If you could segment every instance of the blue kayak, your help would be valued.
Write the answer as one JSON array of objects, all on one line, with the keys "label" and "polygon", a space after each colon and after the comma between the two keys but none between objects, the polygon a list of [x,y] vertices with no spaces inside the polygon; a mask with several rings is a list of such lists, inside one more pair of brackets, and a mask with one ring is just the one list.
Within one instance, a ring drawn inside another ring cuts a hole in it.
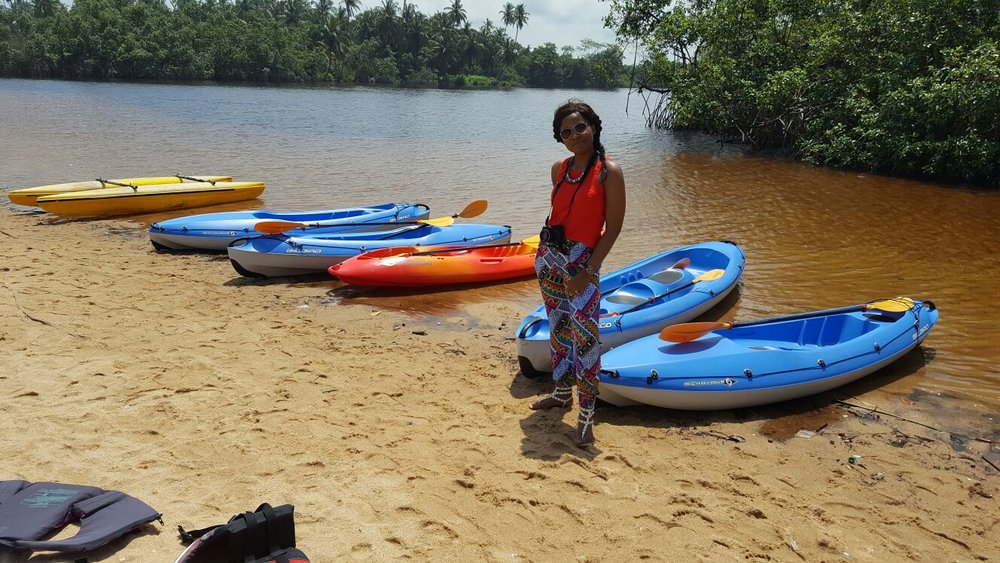
[{"label": "blue kayak", "polygon": [[150,241],[157,250],[203,250],[224,251],[229,244],[237,239],[265,234],[254,230],[254,225],[263,221],[282,221],[304,224],[290,232],[320,234],[357,230],[386,229],[392,226],[371,224],[416,220],[427,218],[429,214],[429,207],[423,204],[386,203],[375,206],[300,212],[275,212],[263,210],[224,212],[192,215],[154,223],[149,230]]},{"label": "blue kayak", "polygon": [[[668,325],[687,321],[699,316],[721,301],[736,287],[745,267],[745,254],[736,244],[728,241],[713,241],[671,249],[644,259],[600,277],[601,300],[600,339],[604,351],[640,337],[655,333]],[[532,378],[552,370],[549,339],[550,329],[544,306],[540,306],[524,318],[516,332],[519,364],[523,375]]]},{"label": "blue kayak", "polygon": [[[686,342],[666,342],[656,334],[628,343],[603,355],[600,379],[600,399],[616,405],[644,404],[682,410],[715,410],[748,407],[794,399],[823,392],[854,381],[893,362],[920,344],[938,321],[938,311],[932,302],[897,298],[891,300],[741,323],[692,323],[665,329],[663,337],[673,330],[682,333],[691,326]],[[881,310],[888,304],[902,304],[901,311]],[[699,325],[725,325],[700,330]]]},{"label": "blue kayak", "polygon": [[445,226],[426,225],[407,225],[384,231],[349,232],[303,236],[269,235],[236,240],[227,249],[230,260],[237,272],[248,277],[275,277],[326,273],[329,267],[349,258],[374,249],[403,246],[479,245],[509,242],[512,228],[505,226],[468,223]]}]

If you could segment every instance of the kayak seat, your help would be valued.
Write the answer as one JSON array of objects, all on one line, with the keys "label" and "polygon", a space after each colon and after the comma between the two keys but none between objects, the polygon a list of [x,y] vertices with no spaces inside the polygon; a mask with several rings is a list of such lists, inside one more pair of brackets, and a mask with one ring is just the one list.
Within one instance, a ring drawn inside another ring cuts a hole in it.
[{"label": "kayak seat", "polygon": [[673,283],[662,283],[657,281],[656,275],[628,283],[605,295],[605,299],[609,302],[633,305],[662,295],[668,291]]},{"label": "kayak seat", "polygon": [[[604,298],[613,303],[625,303],[634,304],[637,298],[648,299],[654,296],[659,295],[667,291],[669,287],[684,277],[684,271],[669,269],[660,270],[647,277],[639,270],[630,271],[619,276],[619,287],[605,294]],[[617,299],[615,295],[621,295]]]},{"label": "kayak seat", "polygon": [[843,314],[806,320],[802,325],[797,343],[801,346],[817,346],[821,347],[835,345],[864,335],[877,327],[877,323],[867,319],[860,319],[851,315]]},{"label": "kayak seat", "polygon": [[604,300],[613,303],[632,305],[646,301],[656,295],[651,287],[646,284],[639,282],[633,282],[624,285],[609,293],[604,296]]},{"label": "kayak seat", "polygon": [[682,271],[674,269],[666,269],[655,273],[647,278],[657,282],[658,283],[666,285],[670,285],[675,283],[684,277],[684,273]]}]

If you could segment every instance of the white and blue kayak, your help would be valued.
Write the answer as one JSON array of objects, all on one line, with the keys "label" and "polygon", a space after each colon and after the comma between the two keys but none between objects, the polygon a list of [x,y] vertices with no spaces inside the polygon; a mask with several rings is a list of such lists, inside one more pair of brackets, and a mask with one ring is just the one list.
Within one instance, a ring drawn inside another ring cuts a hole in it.
[{"label": "white and blue kayak", "polygon": [[896,298],[865,304],[741,323],[691,323],[668,327],[659,335],[652,335],[621,346],[603,355],[599,386],[601,399],[618,406],[641,404],[684,410],[716,410],[749,407],[799,398],[827,391],[854,381],[895,361],[920,344],[938,321],[938,311],[932,302]]},{"label": "white and blue kayak", "polygon": [[191,215],[154,223],[149,230],[150,241],[157,250],[194,250],[225,251],[228,245],[237,239],[265,234],[254,230],[254,225],[263,221],[295,222],[302,226],[288,230],[293,233],[318,234],[367,230],[386,230],[390,228],[386,223],[424,219],[429,215],[429,207],[423,204],[386,203],[374,206],[300,212],[277,212],[261,210],[225,212]]},{"label": "white and blue kayak", "polygon": [[439,226],[431,224],[406,225],[383,231],[348,232],[331,234],[289,236],[281,234],[267,235],[236,240],[227,249],[230,260],[237,272],[248,277],[271,277],[305,275],[327,272],[330,267],[358,254],[376,249],[403,246],[466,246],[510,242],[511,228],[507,226],[468,223]]},{"label": "white and blue kayak", "polygon": [[[729,241],[712,241],[672,249],[639,261],[613,272],[601,276],[600,287],[602,294],[599,329],[602,350],[606,351],[631,340],[655,333],[669,325],[690,320],[702,314],[721,301],[736,287],[745,267],[745,254],[736,244]],[[522,374],[531,379],[552,371],[549,322],[543,305],[525,317],[516,331],[518,359]]]}]

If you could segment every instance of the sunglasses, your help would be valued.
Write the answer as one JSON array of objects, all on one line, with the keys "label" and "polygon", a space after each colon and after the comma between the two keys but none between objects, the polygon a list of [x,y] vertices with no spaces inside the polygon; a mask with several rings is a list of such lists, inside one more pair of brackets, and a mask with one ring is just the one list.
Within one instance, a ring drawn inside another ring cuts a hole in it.
[{"label": "sunglasses", "polygon": [[567,128],[563,129],[560,133],[561,138],[565,140],[568,139],[572,136],[574,131],[579,134],[583,134],[590,125],[585,122],[578,122],[575,126],[571,128]]}]

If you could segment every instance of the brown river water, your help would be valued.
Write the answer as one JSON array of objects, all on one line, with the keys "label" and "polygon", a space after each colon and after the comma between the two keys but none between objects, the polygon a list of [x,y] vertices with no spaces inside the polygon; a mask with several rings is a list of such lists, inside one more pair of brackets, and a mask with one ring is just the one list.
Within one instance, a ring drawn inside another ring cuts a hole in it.
[{"label": "brown river water", "polygon": [[[546,213],[548,164],[567,153],[551,138],[551,112],[561,102],[576,96],[592,103],[604,121],[603,139],[609,154],[625,169],[628,199],[625,228],[605,267],[609,270],[675,246],[720,239],[736,241],[746,251],[747,267],[739,290],[705,317],[737,321],[852,304],[900,295],[935,301],[941,319],[922,347],[878,376],[883,391],[913,398],[949,399],[985,414],[995,433],[1000,405],[1000,322],[988,307],[1000,294],[1000,192],[821,168],[785,160],[756,156],[701,136],[678,135],[646,129],[640,110],[641,100],[624,91],[600,92],[525,90],[490,92],[103,84],[0,80],[0,189],[86,179],[169,174],[231,174],[241,179],[266,181],[268,188],[261,200],[220,209],[263,207],[276,210],[332,208],[396,201],[417,201],[430,204],[433,216],[453,214],[474,199],[488,199],[489,211],[472,221],[512,225],[515,240],[535,234]],[[454,315],[465,305],[507,301],[527,313],[540,302],[533,280],[432,292],[344,292],[338,281],[315,281],[318,290],[382,308],[399,310],[428,322]],[[143,224],[192,211],[140,218]],[[520,319],[509,320],[511,334]]]}]

